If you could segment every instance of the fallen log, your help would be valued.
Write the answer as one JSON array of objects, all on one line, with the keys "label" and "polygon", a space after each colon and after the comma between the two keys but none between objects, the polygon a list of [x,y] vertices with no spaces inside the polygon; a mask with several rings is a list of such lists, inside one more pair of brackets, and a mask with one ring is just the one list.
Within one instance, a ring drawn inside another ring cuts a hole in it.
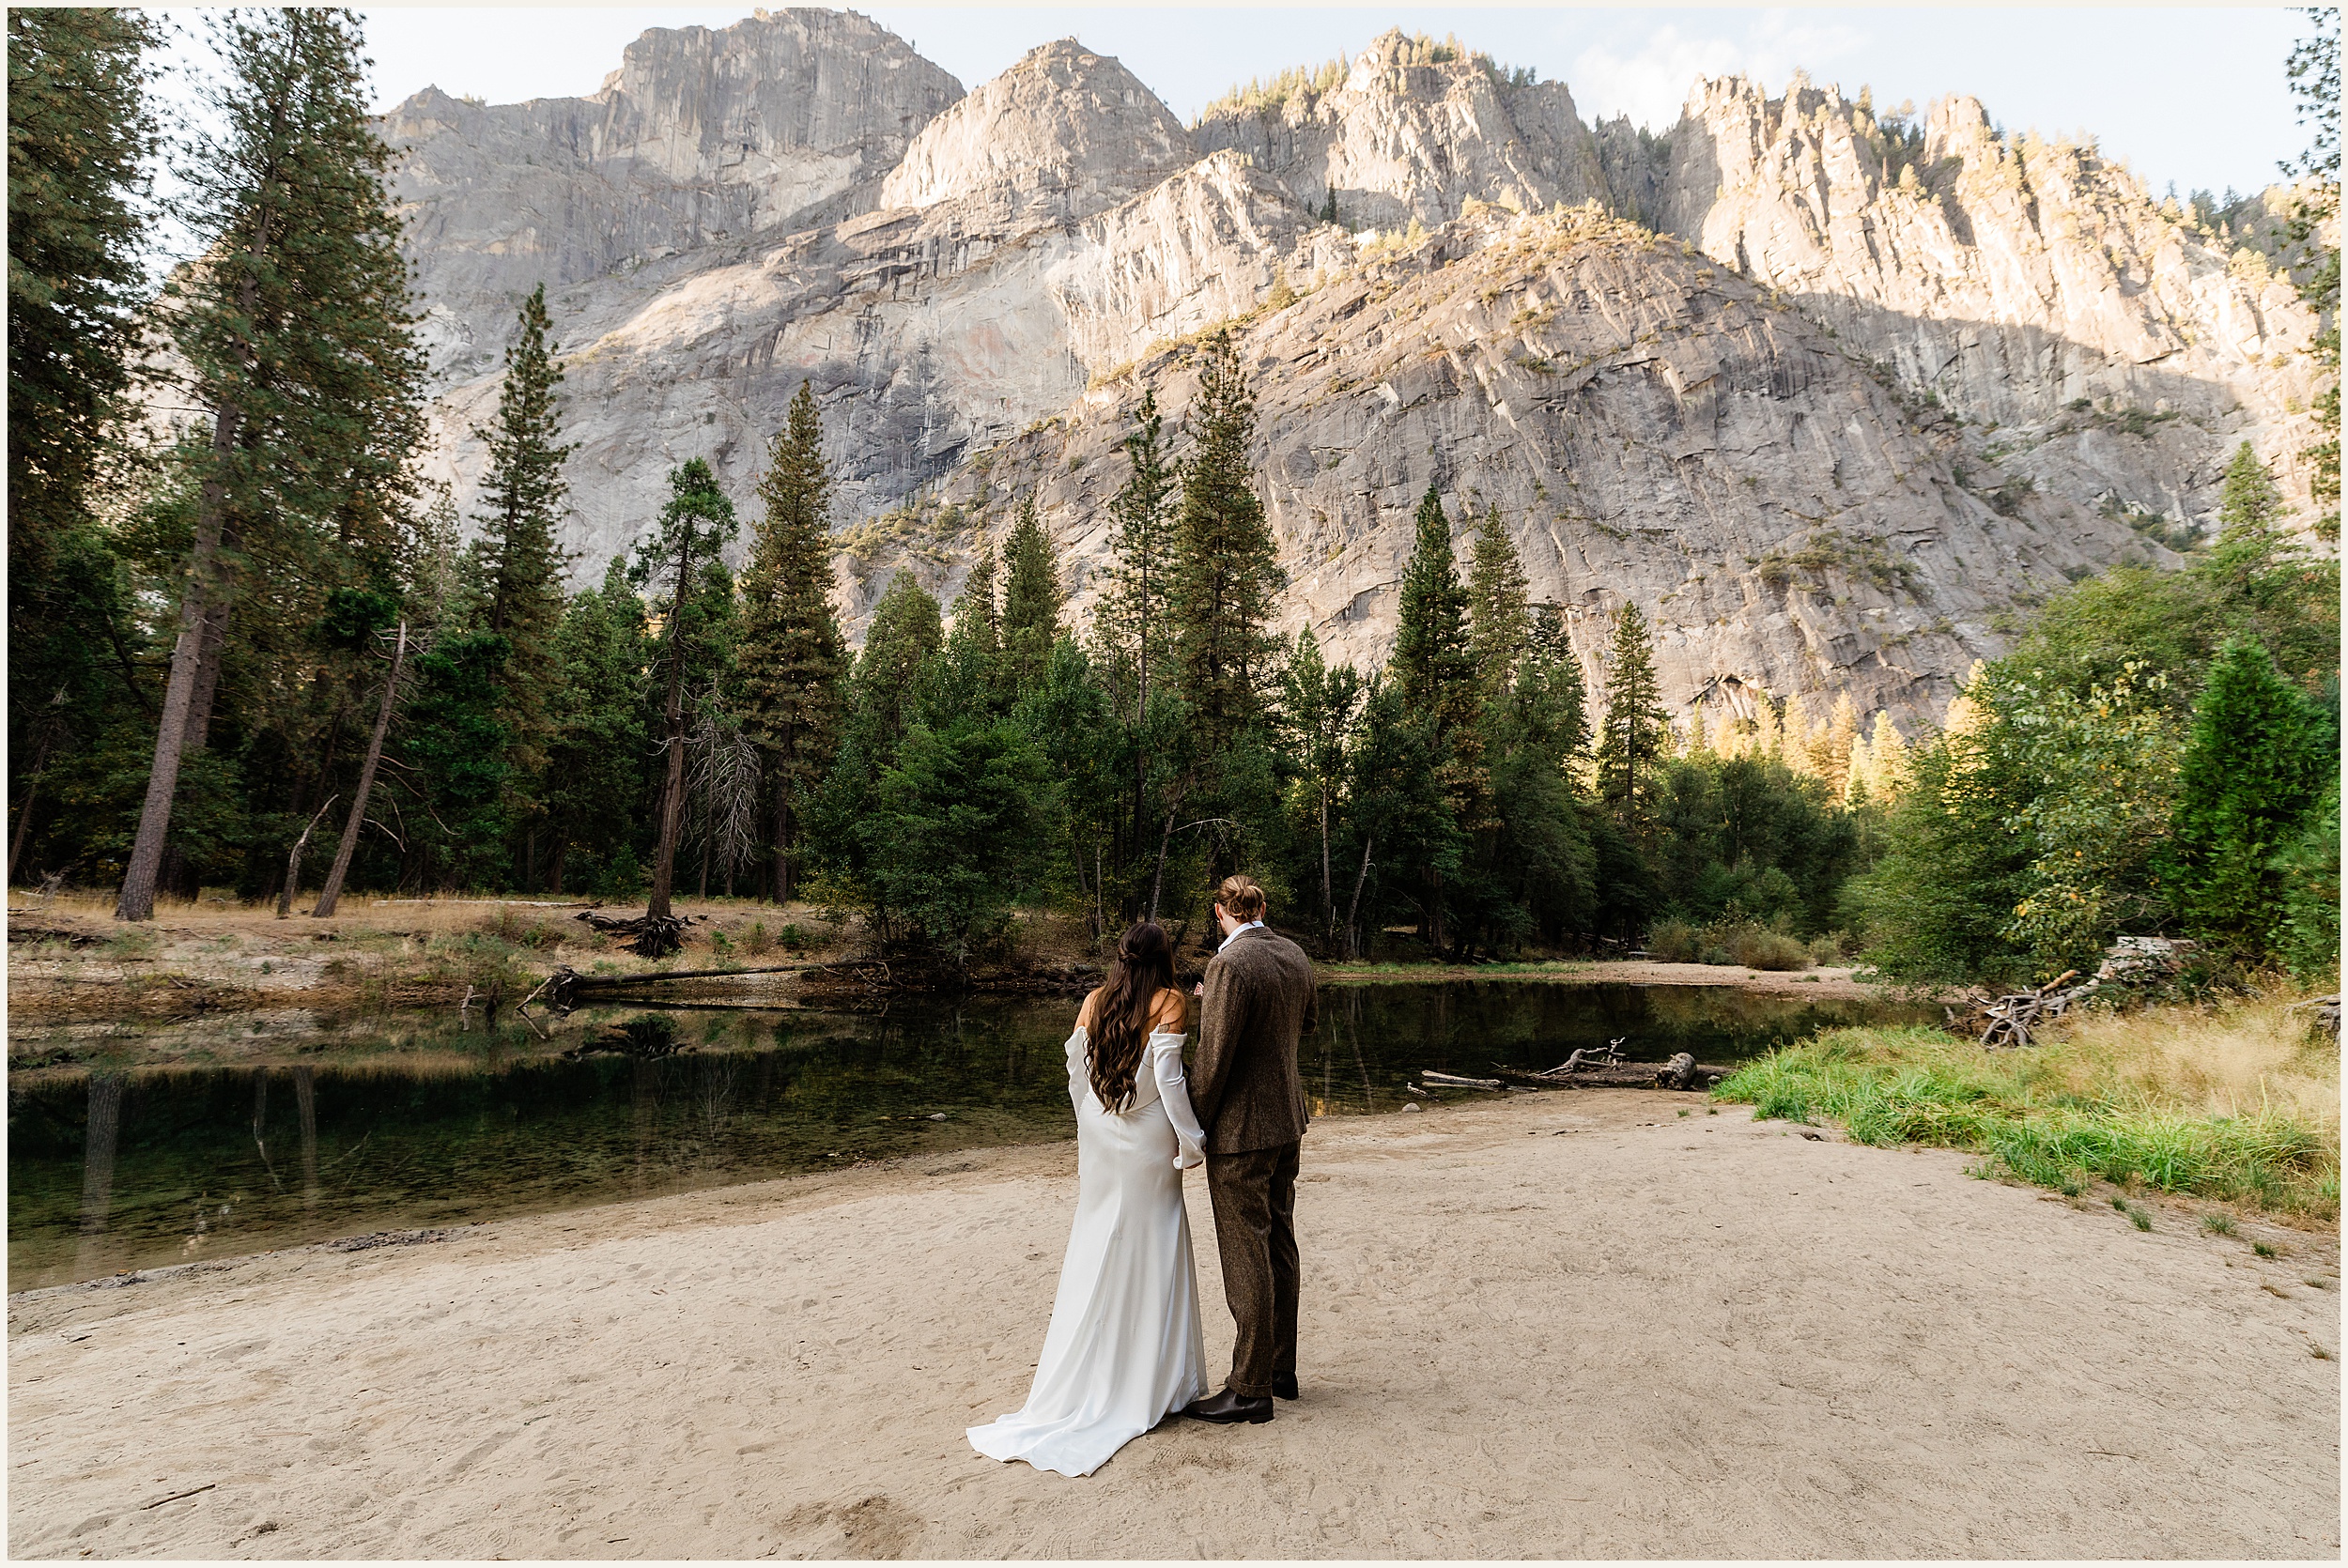
[{"label": "fallen log", "polygon": [[1467,1077],[1423,1069],[1419,1076],[1422,1083],[1440,1087],[1456,1087],[1495,1091],[1503,1089],[1505,1085],[1501,1080]]},{"label": "fallen log", "polygon": [[617,994],[657,982],[704,979],[727,979],[742,976],[837,970],[854,971],[874,967],[864,963],[807,961],[783,964],[693,971],[657,971],[617,976],[582,976],[567,966],[557,967],[521,1004],[523,1009],[543,997],[547,1007],[558,1016],[566,1016],[583,1003],[583,992],[595,992],[602,1000],[618,1000]]},{"label": "fallen log", "polygon": [[1547,1089],[1619,1088],[1661,1088],[1705,1089],[1718,1084],[1734,1070],[1732,1067],[1695,1063],[1690,1060],[1686,1082],[1666,1082],[1666,1075],[1674,1072],[1672,1063],[1621,1062],[1584,1067],[1569,1075],[1558,1071],[1539,1072],[1496,1065],[1491,1071],[1509,1085]]}]

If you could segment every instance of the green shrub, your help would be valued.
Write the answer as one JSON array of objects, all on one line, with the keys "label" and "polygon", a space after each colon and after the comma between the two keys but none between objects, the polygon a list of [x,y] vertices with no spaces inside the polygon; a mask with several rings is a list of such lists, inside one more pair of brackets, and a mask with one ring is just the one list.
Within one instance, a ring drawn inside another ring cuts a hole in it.
[{"label": "green shrub", "polygon": [[1744,928],[1734,932],[1729,939],[1730,949],[1737,962],[1750,968],[1769,971],[1792,971],[1808,967],[1810,961],[1810,945],[1782,932],[1755,928]]},{"label": "green shrub", "polygon": [[1694,926],[1684,920],[1667,919],[1658,923],[1650,933],[1647,945],[1657,958],[1667,961],[1679,962],[1696,961],[1702,949],[1701,934]]},{"label": "green shrub", "polygon": [[773,949],[775,943],[761,919],[752,923],[744,936],[742,945],[745,954],[754,957],[763,956]]}]

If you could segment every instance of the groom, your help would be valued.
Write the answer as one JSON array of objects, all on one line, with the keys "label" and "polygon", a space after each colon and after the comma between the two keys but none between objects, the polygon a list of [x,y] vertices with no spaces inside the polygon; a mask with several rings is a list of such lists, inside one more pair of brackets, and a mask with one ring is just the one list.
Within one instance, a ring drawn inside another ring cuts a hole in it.
[{"label": "groom", "polygon": [[1213,913],[1226,942],[1206,968],[1197,1060],[1188,1081],[1194,1108],[1206,1135],[1207,1173],[1228,1306],[1237,1324],[1233,1364],[1224,1391],[1187,1406],[1184,1414],[1213,1422],[1264,1422],[1274,1419],[1274,1397],[1297,1398],[1296,1352],[1300,1268],[1293,1224],[1294,1189],[1307,1115],[1297,1061],[1298,1036],[1317,1025],[1315,991],[1309,960],[1296,945],[1265,927],[1266,894],[1251,878],[1236,874],[1222,882]]}]

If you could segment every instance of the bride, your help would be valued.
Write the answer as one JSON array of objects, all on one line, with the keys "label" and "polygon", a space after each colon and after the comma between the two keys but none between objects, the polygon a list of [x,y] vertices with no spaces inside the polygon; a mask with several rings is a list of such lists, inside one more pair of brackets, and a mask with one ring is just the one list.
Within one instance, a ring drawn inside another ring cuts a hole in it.
[{"label": "bride", "polygon": [[1187,1006],[1174,984],[1170,945],[1163,927],[1145,920],[1124,934],[1106,984],[1088,995],[1065,1049],[1078,1133],[1079,1195],[1049,1327],[1026,1407],[966,1434],[979,1453],[1074,1476],[1089,1475],[1131,1439],[1208,1391],[1191,1239],[1180,1172],[1203,1162],[1203,1136],[1188,1099],[1181,1056]]}]

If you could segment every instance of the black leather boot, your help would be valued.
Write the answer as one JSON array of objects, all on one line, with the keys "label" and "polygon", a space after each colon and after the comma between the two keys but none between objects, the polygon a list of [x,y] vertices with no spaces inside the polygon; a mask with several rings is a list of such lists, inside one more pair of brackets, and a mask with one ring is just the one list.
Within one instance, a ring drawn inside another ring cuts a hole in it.
[{"label": "black leather boot", "polygon": [[1272,1393],[1275,1398],[1293,1401],[1299,1398],[1299,1386],[1294,1373],[1276,1374],[1273,1382]]},{"label": "black leather boot", "polygon": [[1182,1409],[1182,1415],[1207,1422],[1225,1424],[1241,1422],[1255,1423],[1268,1422],[1274,1418],[1274,1401],[1269,1397],[1251,1397],[1228,1389],[1195,1402]]}]

